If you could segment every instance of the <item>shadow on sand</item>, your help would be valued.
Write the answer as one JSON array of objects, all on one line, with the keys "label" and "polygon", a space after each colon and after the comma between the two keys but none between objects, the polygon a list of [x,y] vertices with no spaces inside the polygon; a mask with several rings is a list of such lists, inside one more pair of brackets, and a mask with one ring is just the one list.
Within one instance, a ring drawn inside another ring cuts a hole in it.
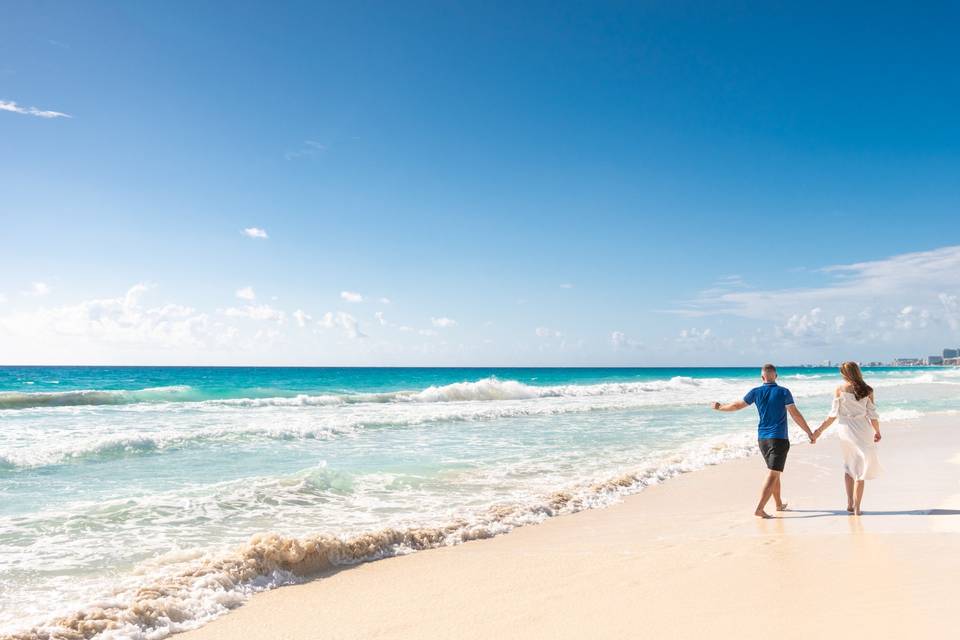
[{"label": "shadow on sand", "polygon": [[[917,509],[913,510],[873,511],[867,510],[863,511],[861,516],[887,516],[900,515],[923,516],[955,516],[960,515],[960,510],[952,509]],[[851,514],[845,510],[827,510],[805,509],[789,509],[782,513],[781,517],[790,518],[808,518],[838,516],[851,516]],[[794,516],[788,515],[795,513],[810,514]]]}]

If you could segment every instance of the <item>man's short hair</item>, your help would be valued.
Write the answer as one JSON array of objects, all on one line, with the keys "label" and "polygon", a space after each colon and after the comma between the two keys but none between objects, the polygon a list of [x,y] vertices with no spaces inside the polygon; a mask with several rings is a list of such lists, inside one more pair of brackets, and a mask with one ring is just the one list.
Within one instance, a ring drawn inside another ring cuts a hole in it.
[{"label": "man's short hair", "polygon": [[776,366],[770,363],[765,363],[762,367],[762,372],[765,376],[771,374],[776,375],[777,371]]}]

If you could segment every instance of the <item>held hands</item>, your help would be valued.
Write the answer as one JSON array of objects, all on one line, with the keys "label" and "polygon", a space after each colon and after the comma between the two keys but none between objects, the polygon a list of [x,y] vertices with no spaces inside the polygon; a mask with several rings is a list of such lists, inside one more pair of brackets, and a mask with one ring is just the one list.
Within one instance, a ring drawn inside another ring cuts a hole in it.
[{"label": "held hands", "polygon": [[876,443],[880,442],[882,438],[881,434],[878,430],[874,435],[874,442]]}]

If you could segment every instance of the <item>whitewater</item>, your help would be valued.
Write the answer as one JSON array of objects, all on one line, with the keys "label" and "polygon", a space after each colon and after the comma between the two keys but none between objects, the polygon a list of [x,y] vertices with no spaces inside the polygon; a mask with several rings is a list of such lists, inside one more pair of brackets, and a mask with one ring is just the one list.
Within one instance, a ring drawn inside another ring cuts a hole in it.
[{"label": "whitewater", "polygon": [[[328,568],[495,535],[557,515],[604,506],[673,476],[755,452],[755,417],[752,412],[719,415],[708,410],[711,401],[738,399],[757,379],[754,369],[341,369],[0,367],[0,637],[158,638],[196,626],[240,604],[254,592],[297,581]],[[884,421],[960,409],[960,375],[956,369],[886,369],[868,371]],[[811,423],[825,416],[837,375],[833,369],[784,369],[782,377]]]}]

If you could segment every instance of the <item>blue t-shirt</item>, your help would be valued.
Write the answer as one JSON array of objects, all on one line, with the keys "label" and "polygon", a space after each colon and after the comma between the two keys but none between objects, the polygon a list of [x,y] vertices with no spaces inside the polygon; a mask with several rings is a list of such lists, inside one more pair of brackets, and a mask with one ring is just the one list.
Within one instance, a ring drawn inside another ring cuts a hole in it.
[{"label": "blue t-shirt", "polygon": [[779,386],[774,382],[769,382],[750,390],[742,399],[748,404],[756,404],[759,415],[758,439],[788,439],[787,418],[787,406],[795,403],[791,393],[787,388]]}]

